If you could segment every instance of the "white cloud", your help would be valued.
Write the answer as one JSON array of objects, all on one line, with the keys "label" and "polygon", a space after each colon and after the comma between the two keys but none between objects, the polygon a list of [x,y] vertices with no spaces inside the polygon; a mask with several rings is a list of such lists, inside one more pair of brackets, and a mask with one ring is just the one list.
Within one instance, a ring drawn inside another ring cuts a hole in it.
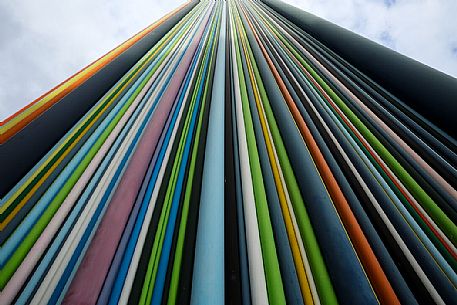
[{"label": "white cloud", "polygon": [[116,0],[74,0],[70,1],[52,0],[17,0],[15,1],[0,1],[0,120],[7,117],[76,72],[183,3],[186,0],[132,0],[128,1]]},{"label": "white cloud", "polygon": [[[70,1],[52,0],[17,0],[0,2],[0,120],[7,117],[59,83],[184,2],[186,0],[132,0],[128,1],[116,0],[74,0]],[[457,0],[286,0],[285,1],[391,48],[399,52],[453,76],[457,78],[457,19],[454,15],[457,11]]]},{"label": "white cloud", "polygon": [[457,78],[457,19],[455,15],[457,11],[457,0],[451,0],[282,0],[288,3],[307,11],[386,46],[396,51]]}]

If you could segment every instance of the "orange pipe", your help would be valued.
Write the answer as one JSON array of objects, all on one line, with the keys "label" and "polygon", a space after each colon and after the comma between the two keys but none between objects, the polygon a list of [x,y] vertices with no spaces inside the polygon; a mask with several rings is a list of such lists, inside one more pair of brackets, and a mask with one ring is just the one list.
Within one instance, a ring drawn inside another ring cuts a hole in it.
[{"label": "orange pipe", "polygon": [[[151,25],[139,32],[119,46],[104,55],[67,79],[52,89],[18,111],[3,121],[0,122],[0,145],[4,143],[45,111],[83,83],[108,64],[123,52],[156,28],[191,2],[191,0],[189,0]],[[25,117],[9,126],[7,126],[9,122],[52,93],[59,90],[61,88],[60,92],[38,108],[29,113]],[[70,84],[68,87],[61,89],[62,87],[80,74],[82,74],[81,78]],[[94,69],[83,75],[84,72],[92,67]]]},{"label": "orange pipe", "polygon": [[354,134],[371,156],[386,174],[405,198],[413,209],[414,209],[419,216],[443,245],[450,254],[457,260],[457,254],[454,250],[419,209],[418,210],[417,204],[413,201],[411,196],[405,189],[405,187],[399,184],[398,180],[384,164],[376,154],[371,147],[344,115],[340,109],[336,105],[329,96],[316,81],[312,78],[310,74],[297,59],[293,58],[294,62],[299,66],[303,68],[303,71],[308,77],[313,84],[325,98],[329,102],[330,106],[334,109],[341,118],[345,124],[349,127]]},{"label": "orange pipe", "polygon": [[311,133],[286,87],[255,30],[250,21],[248,20],[250,26],[266,60],[284,97],[291,112],[314,160],[324,182],[354,246],[358,255],[378,298],[382,304],[400,304],[400,303],[391,285],[365,236],[340,188]]}]

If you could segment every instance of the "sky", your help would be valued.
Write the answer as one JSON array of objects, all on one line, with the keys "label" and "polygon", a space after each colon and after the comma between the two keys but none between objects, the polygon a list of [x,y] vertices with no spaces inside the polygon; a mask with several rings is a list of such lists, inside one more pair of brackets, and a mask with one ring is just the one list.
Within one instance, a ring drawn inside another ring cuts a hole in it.
[{"label": "sky", "polygon": [[[16,0],[14,1],[0,1],[0,120],[5,119],[35,99],[92,62],[181,4],[185,0],[39,0]],[[348,29],[457,78],[457,19],[455,15],[457,8],[457,0],[286,0],[284,1]]]}]

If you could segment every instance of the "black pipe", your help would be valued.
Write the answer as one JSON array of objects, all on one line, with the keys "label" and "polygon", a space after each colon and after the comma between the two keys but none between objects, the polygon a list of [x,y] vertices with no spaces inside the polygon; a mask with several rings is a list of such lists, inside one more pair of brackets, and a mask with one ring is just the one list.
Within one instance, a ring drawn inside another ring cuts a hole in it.
[{"label": "black pipe", "polygon": [[192,1],[185,6],[155,29],[150,32],[83,83],[64,97],[3,144],[0,145],[0,198],[4,197],[9,190],[50,150],[111,87],[126,73],[143,56],[196,5],[199,1]]},{"label": "black pipe", "polygon": [[340,27],[330,22],[277,0],[263,0],[263,2],[318,40],[351,64],[356,68],[383,87],[447,134],[455,139],[457,135],[455,118],[457,118],[457,79],[443,73],[378,44],[350,31]]}]

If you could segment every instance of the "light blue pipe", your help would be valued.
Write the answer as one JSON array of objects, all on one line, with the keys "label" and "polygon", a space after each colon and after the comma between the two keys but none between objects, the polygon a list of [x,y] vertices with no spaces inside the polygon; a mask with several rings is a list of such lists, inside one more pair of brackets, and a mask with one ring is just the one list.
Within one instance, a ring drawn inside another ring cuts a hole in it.
[{"label": "light blue pipe", "polygon": [[213,85],[210,110],[202,180],[202,185],[196,243],[195,258],[192,282],[191,303],[200,305],[209,304],[224,304],[224,176],[224,136],[224,120],[225,76],[225,60],[226,6],[224,2]]}]

